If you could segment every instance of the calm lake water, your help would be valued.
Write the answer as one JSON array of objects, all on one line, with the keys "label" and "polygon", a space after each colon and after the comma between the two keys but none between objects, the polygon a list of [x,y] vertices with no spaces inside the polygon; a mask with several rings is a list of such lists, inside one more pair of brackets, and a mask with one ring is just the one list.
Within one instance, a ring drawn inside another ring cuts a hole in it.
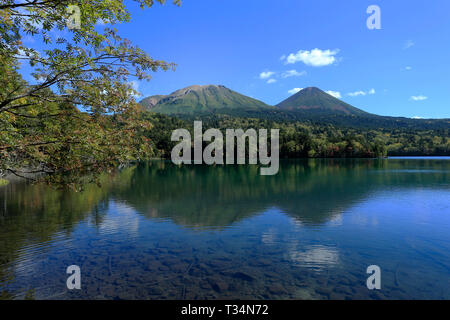
[{"label": "calm lake water", "polygon": [[[275,176],[260,176],[257,166],[175,166],[168,162],[157,161],[137,167],[128,168],[113,176],[102,176],[101,188],[91,185],[82,193],[56,190],[40,185],[12,184],[0,188],[0,297],[22,299],[27,295],[40,299],[450,299],[450,158],[419,159],[409,158],[374,160],[314,160],[282,161],[279,173]],[[77,264],[81,269],[81,290],[67,290],[66,285],[66,267]],[[381,269],[381,290],[367,290],[368,265],[378,265]]]}]

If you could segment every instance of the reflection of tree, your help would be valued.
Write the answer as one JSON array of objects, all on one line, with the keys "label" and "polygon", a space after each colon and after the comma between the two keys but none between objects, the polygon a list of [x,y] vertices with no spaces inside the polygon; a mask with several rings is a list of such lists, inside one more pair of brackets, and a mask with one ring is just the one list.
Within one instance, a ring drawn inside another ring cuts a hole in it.
[{"label": "reflection of tree", "polygon": [[404,160],[343,160],[337,159],[310,160],[285,161],[276,176],[260,176],[257,166],[190,166],[174,167],[168,162],[154,162],[137,168],[133,173],[131,189],[123,188],[114,194],[124,199],[138,211],[149,217],[171,218],[174,222],[184,226],[223,227],[270,207],[278,207],[301,222],[308,224],[321,224],[373,191],[387,186],[408,187],[446,181],[447,174],[440,172],[429,172],[421,174],[401,174],[405,168],[422,169],[445,170],[446,166],[445,162]]},{"label": "reflection of tree", "polygon": [[64,233],[69,236],[77,223],[87,219],[98,228],[103,223],[111,198],[125,203],[148,218],[169,218],[177,224],[188,227],[215,227],[222,228],[272,207],[278,208],[305,225],[322,224],[374,191],[389,188],[411,188],[449,185],[448,161],[426,160],[319,160],[295,160],[283,161],[278,174],[274,176],[260,176],[257,166],[185,166],[177,167],[168,162],[155,162],[126,169],[116,176],[102,176],[101,187],[90,185],[82,192],[55,190],[43,185],[12,184],[0,188],[0,282],[12,277],[7,268],[10,263],[17,260],[21,248],[38,243],[49,243],[56,234]]},{"label": "reflection of tree", "polygon": [[[5,266],[18,258],[19,249],[26,245],[30,246],[36,243],[50,243],[55,234],[65,233],[68,237],[77,223],[89,217],[94,225],[98,226],[102,223],[105,209],[108,204],[108,190],[115,179],[114,177],[105,176],[101,178],[102,188],[92,185],[86,186],[84,192],[75,192],[67,190],[57,190],[41,184],[12,183],[0,189],[0,281],[5,280],[13,275],[7,273]],[[126,169],[121,177],[122,181],[126,179]]]}]

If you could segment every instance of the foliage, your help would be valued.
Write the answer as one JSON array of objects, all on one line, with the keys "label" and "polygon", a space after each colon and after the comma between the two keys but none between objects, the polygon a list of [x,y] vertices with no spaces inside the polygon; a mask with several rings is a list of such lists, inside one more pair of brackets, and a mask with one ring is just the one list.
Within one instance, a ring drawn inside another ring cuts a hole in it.
[{"label": "foliage", "polygon": [[228,128],[256,129],[263,128],[269,129],[276,128],[280,129],[280,157],[285,158],[335,158],[352,157],[369,158],[391,156],[450,156],[450,134],[449,129],[426,130],[402,128],[393,129],[385,128],[372,129],[367,128],[335,126],[328,124],[319,124],[306,121],[275,121],[256,118],[241,117],[225,115],[198,116],[185,120],[154,114],[146,116],[153,122],[154,117],[159,117],[157,135],[151,130],[151,142],[159,146],[158,155],[169,158],[170,152],[174,144],[170,139],[172,130],[179,128],[193,129],[193,120],[203,120],[203,130],[210,128],[220,128],[223,132]]},{"label": "foliage", "polygon": [[139,133],[143,130],[148,130],[152,127],[149,121],[139,121],[138,116],[141,111],[137,105],[130,104],[127,109],[113,115],[81,112],[71,104],[58,102],[45,102],[27,107],[19,113],[13,112],[0,113],[0,127],[2,131],[0,138],[1,170],[23,177],[35,178],[37,174],[44,173],[49,182],[61,184],[72,184],[85,175],[100,172],[131,160],[147,159],[152,153],[148,138]]},{"label": "foliage", "polygon": [[[131,79],[148,80],[152,71],[173,69],[173,64],[154,59],[126,39],[122,39],[113,27],[98,28],[98,22],[105,22],[112,26],[117,23],[128,22],[130,17],[123,0],[28,0],[22,1],[0,0],[0,177],[8,173],[29,177],[41,173],[50,174],[54,182],[69,183],[73,173],[79,176],[91,172],[100,171],[127,161],[148,158],[152,153],[148,139],[138,132],[150,129],[151,123],[138,121],[138,115],[141,111],[134,98],[136,92],[132,89]],[[67,9],[69,5],[76,5],[80,8],[81,18],[80,28],[68,29],[67,22],[70,13]],[[28,64],[35,81],[29,82],[23,80],[18,71],[18,66]],[[42,41],[43,50],[24,44],[24,36]],[[153,5],[153,0],[134,0],[142,9]],[[60,34],[56,39],[51,36],[56,32]],[[156,0],[161,4],[165,0]]]}]

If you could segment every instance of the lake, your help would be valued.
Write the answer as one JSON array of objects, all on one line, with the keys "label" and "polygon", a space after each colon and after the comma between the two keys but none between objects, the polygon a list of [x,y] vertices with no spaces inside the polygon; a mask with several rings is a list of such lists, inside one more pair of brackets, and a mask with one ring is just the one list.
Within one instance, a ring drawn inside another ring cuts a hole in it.
[{"label": "lake", "polygon": [[[257,166],[175,166],[169,162],[159,161],[124,169],[118,174],[101,176],[101,186],[88,185],[83,192],[55,190],[47,186],[15,183],[0,188],[0,297],[20,300],[26,297],[38,299],[450,299],[450,158],[393,158],[389,159],[326,159],[281,161],[279,173],[274,176],[261,176]],[[81,271],[81,290],[67,290],[66,267],[77,264]],[[369,290],[366,285],[369,265],[378,265],[381,271],[381,290]]]}]

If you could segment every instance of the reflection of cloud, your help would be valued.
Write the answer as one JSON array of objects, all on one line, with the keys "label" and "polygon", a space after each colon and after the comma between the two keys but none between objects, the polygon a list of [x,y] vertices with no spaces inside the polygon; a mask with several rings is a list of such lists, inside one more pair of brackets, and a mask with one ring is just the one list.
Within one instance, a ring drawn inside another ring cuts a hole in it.
[{"label": "reflection of cloud", "polygon": [[361,226],[369,226],[376,227],[378,224],[378,220],[376,217],[372,217],[368,214],[370,214],[370,210],[360,213],[356,213],[356,214],[352,216],[351,221],[353,224]]},{"label": "reflection of cloud", "polygon": [[299,230],[297,229],[303,227],[303,223],[299,220],[295,218],[294,218],[289,222],[291,222],[296,230]]},{"label": "reflection of cloud", "polygon": [[318,269],[328,268],[337,264],[339,260],[339,257],[337,249],[332,247],[328,247],[323,245],[313,245],[306,247],[306,250],[302,251],[297,251],[296,248],[290,249],[289,256],[292,261],[300,266]]},{"label": "reflection of cloud", "polygon": [[123,203],[112,201],[109,204],[109,208],[110,214],[108,214],[105,220],[101,224],[99,228],[100,233],[105,234],[125,232],[130,234],[137,235],[139,226],[139,217],[133,208]]},{"label": "reflection of cloud", "polygon": [[267,245],[271,245],[276,244],[276,234],[275,230],[271,228],[267,232],[263,232],[261,238],[261,242]]},{"label": "reflection of cloud", "polygon": [[338,211],[334,213],[333,214],[329,220],[329,224],[335,226],[339,226],[343,224],[342,213],[343,212]]},{"label": "reflection of cloud", "polygon": [[361,226],[367,226],[369,223],[368,218],[367,216],[363,214],[357,213],[352,216],[351,219],[352,224],[358,225]]}]

